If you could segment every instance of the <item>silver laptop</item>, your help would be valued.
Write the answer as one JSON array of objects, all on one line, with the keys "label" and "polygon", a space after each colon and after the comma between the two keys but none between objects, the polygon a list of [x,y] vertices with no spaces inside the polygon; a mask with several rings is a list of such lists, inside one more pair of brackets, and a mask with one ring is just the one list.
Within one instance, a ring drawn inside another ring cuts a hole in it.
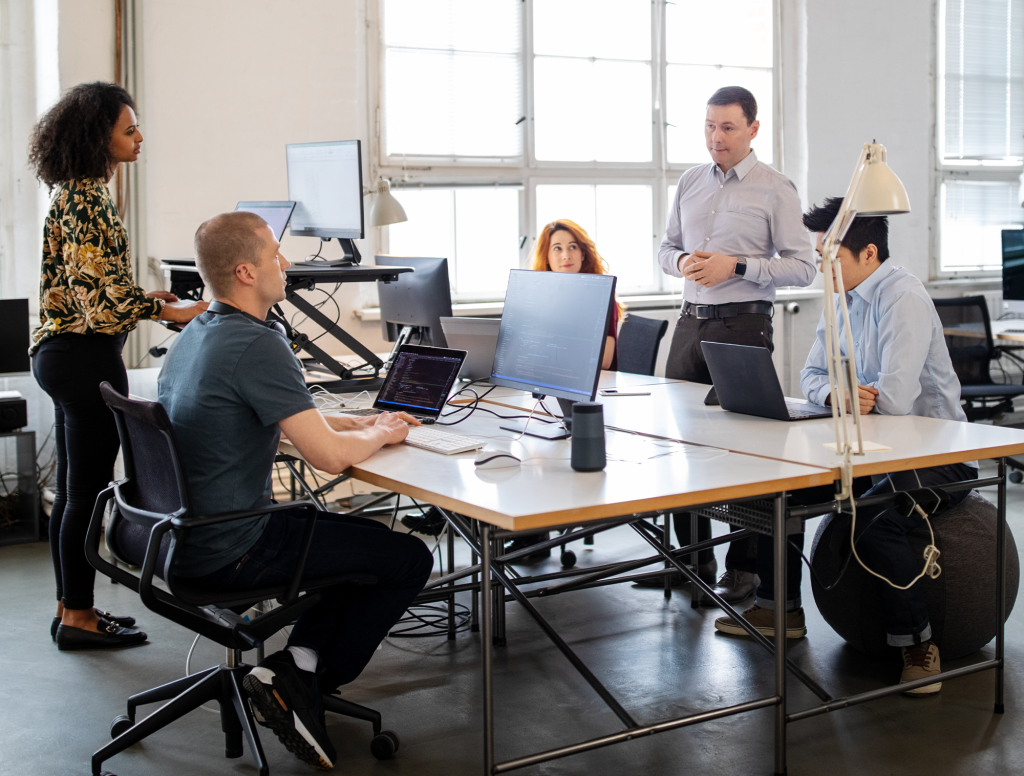
[{"label": "silver laptop", "polygon": [[723,409],[733,412],[781,420],[793,421],[832,416],[831,409],[817,405],[786,401],[768,348],[702,341],[701,345],[718,399]]},{"label": "silver laptop", "polygon": [[470,380],[488,378],[491,374],[501,319],[457,317],[441,317],[440,322],[448,347],[467,351],[468,355],[462,369],[461,376]]}]

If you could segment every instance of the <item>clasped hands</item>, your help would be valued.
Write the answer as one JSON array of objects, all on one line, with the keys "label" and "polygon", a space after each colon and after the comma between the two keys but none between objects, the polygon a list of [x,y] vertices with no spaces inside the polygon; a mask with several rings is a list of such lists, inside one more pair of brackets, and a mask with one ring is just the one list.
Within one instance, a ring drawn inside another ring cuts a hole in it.
[{"label": "clasped hands", "polygon": [[679,267],[684,278],[705,287],[712,287],[734,277],[737,261],[737,257],[702,251],[695,251],[687,255]]},{"label": "clasped hands", "polygon": [[[857,389],[859,409],[859,414],[865,415],[871,412],[875,407],[879,391],[872,386],[864,385],[858,385]],[[846,411],[850,413],[850,396],[846,396]],[[831,405],[831,395],[825,399],[826,405]]]}]

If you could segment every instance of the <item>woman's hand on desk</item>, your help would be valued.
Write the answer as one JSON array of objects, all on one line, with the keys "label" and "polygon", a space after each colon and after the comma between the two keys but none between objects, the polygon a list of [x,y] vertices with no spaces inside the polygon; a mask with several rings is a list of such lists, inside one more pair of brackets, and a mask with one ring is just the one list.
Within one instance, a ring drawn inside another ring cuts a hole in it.
[{"label": "woman's hand on desk", "polygon": [[165,303],[158,319],[175,323],[187,323],[207,310],[208,303],[204,301],[175,301]]},{"label": "woman's hand on desk", "polygon": [[158,290],[154,290],[146,293],[145,296],[151,298],[160,299],[169,302],[176,302],[180,300],[177,296],[170,292]]}]

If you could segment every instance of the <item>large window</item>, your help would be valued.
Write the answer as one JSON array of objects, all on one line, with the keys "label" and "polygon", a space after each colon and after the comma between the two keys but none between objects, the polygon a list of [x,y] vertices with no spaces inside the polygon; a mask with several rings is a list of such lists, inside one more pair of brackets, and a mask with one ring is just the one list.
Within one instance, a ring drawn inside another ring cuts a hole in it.
[{"label": "large window", "polygon": [[939,173],[940,273],[976,273],[1001,268],[1000,230],[1024,225],[1019,178],[1024,160],[1024,0],[941,0],[939,32]]},{"label": "large window", "polygon": [[777,158],[774,122],[774,0],[738,0],[730,9],[729,46],[712,35],[693,35],[693,29],[718,29],[716,5],[686,0],[669,4],[635,0],[380,0],[380,69],[375,172],[391,179],[394,194],[405,205],[410,221],[388,228],[388,251],[396,255],[443,255],[450,259],[454,298],[464,301],[502,298],[509,268],[527,265],[539,228],[557,218],[571,218],[586,229],[618,280],[620,294],[657,293],[679,289],[677,283],[663,275],[656,259],[672,188],[685,168],[708,161],[702,128],[707,98],[722,85],[743,85],[758,98],[761,129],[753,147],[767,164]]}]

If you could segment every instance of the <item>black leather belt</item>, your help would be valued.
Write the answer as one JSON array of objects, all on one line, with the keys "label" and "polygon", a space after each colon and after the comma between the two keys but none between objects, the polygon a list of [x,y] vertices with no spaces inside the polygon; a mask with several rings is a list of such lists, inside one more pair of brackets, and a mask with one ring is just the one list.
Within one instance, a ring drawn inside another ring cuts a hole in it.
[{"label": "black leather belt", "polygon": [[704,305],[685,302],[682,308],[683,315],[695,317],[699,320],[703,320],[729,318],[745,314],[752,314],[773,315],[774,305],[769,302],[761,301],[759,302],[729,303],[714,305]]}]

